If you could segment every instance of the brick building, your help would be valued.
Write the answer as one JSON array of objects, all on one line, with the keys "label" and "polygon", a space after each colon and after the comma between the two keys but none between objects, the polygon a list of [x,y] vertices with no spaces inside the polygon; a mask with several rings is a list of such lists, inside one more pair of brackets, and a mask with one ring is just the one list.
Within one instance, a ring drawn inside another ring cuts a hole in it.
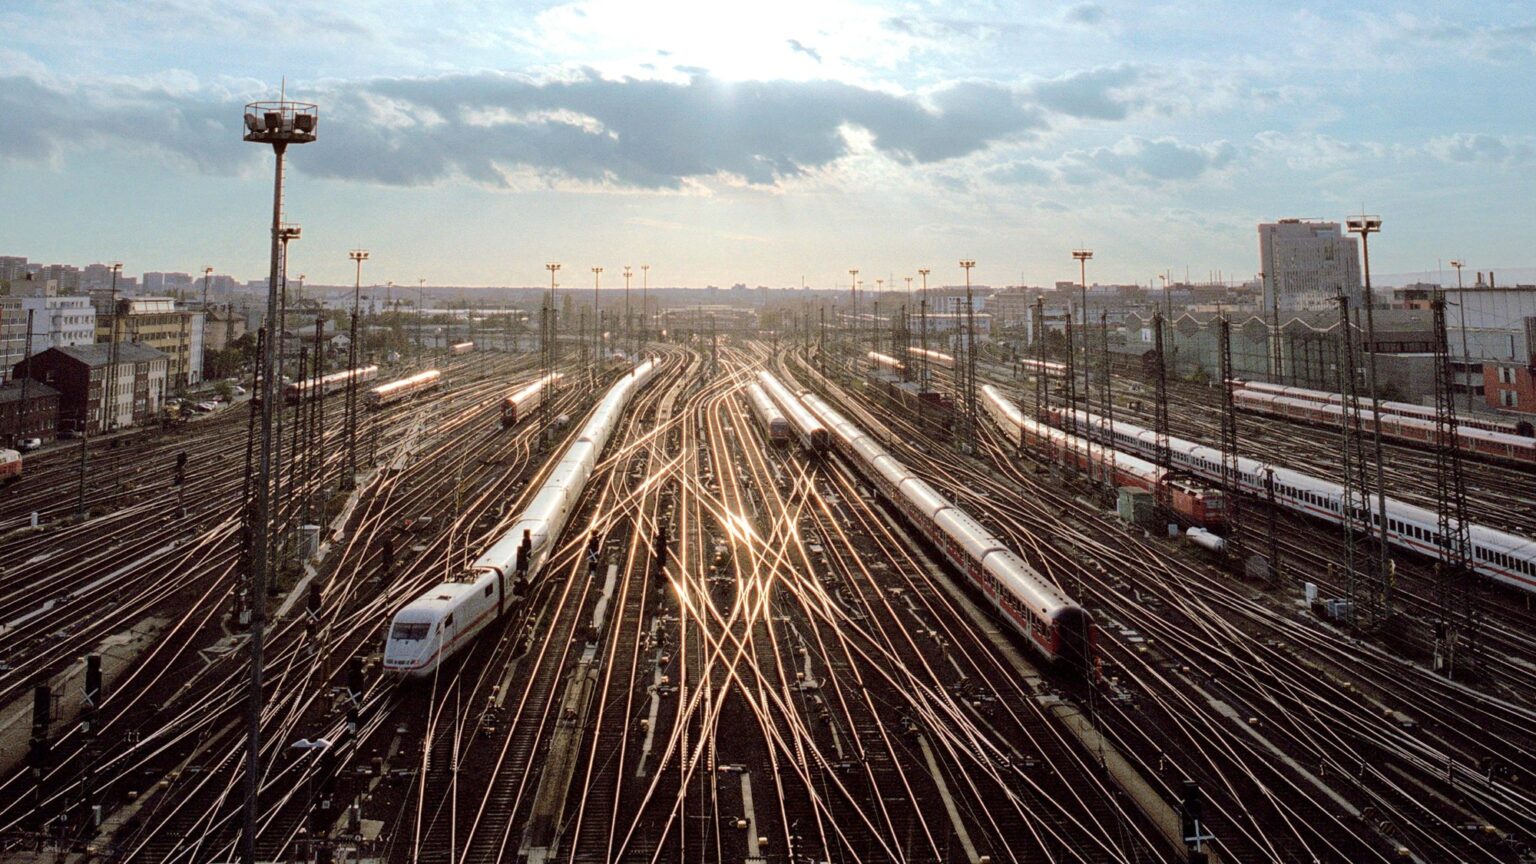
[{"label": "brick building", "polygon": [[160,414],[167,393],[169,358],[162,351],[131,343],[117,343],[115,359],[112,345],[100,343],[86,346],[53,347],[13,366],[15,376],[26,375],[59,391],[58,425],[62,430],[85,430],[89,434],[153,422]]},{"label": "brick building", "polygon": [[0,387],[0,441],[7,442],[13,445],[22,438],[39,438],[45,443],[54,440],[57,433],[59,408],[61,395],[59,391],[45,384],[32,380],[18,381]]}]

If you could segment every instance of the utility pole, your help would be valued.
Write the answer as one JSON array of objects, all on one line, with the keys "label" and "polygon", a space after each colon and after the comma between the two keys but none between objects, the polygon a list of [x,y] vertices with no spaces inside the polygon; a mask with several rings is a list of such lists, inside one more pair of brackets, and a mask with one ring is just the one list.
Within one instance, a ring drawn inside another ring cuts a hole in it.
[{"label": "utility pole", "polygon": [[214,268],[210,266],[203,267],[204,276],[204,280],[202,296],[202,308],[205,313],[208,309],[208,298],[210,278]]},{"label": "utility pole", "polygon": [[1116,458],[1117,449],[1108,443],[1114,440],[1113,433],[1114,417],[1112,391],[1112,380],[1107,332],[1107,310],[1101,310],[1101,326],[1103,359],[1102,392],[1102,400],[1104,440],[1101,449],[1101,457],[1105,464],[1105,479],[1112,499],[1116,492],[1117,463]]},{"label": "utility pole", "polygon": [[1229,316],[1223,315],[1219,320],[1220,348],[1220,371],[1222,394],[1222,473],[1223,503],[1228,524],[1226,551],[1241,564],[1242,554],[1239,512],[1241,495],[1238,444],[1238,424],[1233,400],[1230,325]]},{"label": "utility pole", "polygon": [[[1363,528],[1370,534],[1369,520],[1360,518],[1366,508],[1355,507],[1356,478],[1355,465],[1363,460],[1360,442],[1360,416],[1353,331],[1349,317],[1349,297],[1342,289],[1336,298],[1339,306],[1342,342],[1339,369],[1339,387],[1342,400],[1343,442],[1341,463],[1343,474],[1342,524],[1345,536],[1346,549],[1348,620],[1352,626],[1356,620],[1356,609],[1358,570],[1355,537],[1356,527]],[[1365,468],[1362,463],[1359,467],[1359,481],[1363,487]]]},{"label": "utility pole", "polygon": [[649,317],[648,292],[648,276],[649,264],[642,264],[642,300],[641,323],[641,347],[643,348],[649,343]]},{"label": "utility pole", "polygon": [[278,289],[284,158],[287,146],[315,141],[318,113],[314,104],[284,101],[248,103],[244,116],[245,141],[270,144],[276,154],[273,211],[270,239],[270,265],[266,337],[262,353],[262,398],[260,448],[251,573],[250,685],[249,689],[244,817],[240,854],[243,864],[255,864],[257,851],[256,834],[260,814],[258,797],[261,766],[262,661],[266,595],[267,539],[274,498],[270,482],[273,418],[279,393],[275,378],[275,340],[271,338],[278,311]]},{"label": "utility pole", "polygon": [[1471,552],[1464,479],[1462,471],[1452,373],[1447,343],[1444,291],[1438,289],[1433,301],[1436,358],[1435,383],[1436,407],[1435,444],[1437,505],[1437,530],[1443,544],[1444,558],[1437,566],[1435,592],[1437,611],[1435,641],[1437,665],[1443,657],[1447,677],[1454,676],[1456,647],[1460,637],[1464,635],[1473,663],[1477,662],[1481,612],[1476,579],[1471,570]]},{"label": "utility pole", "polygon": [[[1156,371],[1154,417],[1155,435],[1155,461],[1165,477],[1172,471],[1169,440],[1167,394],[1166,384],[1167,372],[1163,317],[1160,311],[1153,311],[1154,336],[1157,346],[1157,367]],[[1156,490],[1158,509],[1165,525],[1172,517],[1169,494],[1170,490],[1166,483],[1159,483]]]}]

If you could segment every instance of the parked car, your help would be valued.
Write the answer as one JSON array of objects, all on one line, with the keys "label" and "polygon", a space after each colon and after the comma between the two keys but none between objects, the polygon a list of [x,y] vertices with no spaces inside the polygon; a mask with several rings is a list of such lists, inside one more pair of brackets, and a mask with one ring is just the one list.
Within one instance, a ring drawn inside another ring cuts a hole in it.
[{"label": "parked car", "polygon": [[17,449],[22,452],[27,452],[35,450],[41,447],[43,442],[40,438],[32,437],[34,438],[24,438],[17,442]]}]

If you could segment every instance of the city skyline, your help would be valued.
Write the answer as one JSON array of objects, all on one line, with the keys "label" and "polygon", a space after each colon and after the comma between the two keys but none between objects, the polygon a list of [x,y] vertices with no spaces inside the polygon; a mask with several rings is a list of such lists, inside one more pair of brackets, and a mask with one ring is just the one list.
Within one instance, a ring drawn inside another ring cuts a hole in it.
[{"label": "city skyline", "polygon": [[1514,4],[1484,4],[1473,18],[1448,19],[1426,4],[1382,16],[1309,3],[1258,12],[1216,4],[1128,5],[791,3],[746,10],[682,3],[634,9],[609,0],[527,5],[513,11],[463,4],[402,12],[361,4],[300,4],[283,18],[245,1],[203,7],[165,0],[135,4],[16,3],[0,13],[8,39],[0,92],[0,182],[29,205],[0,217],[8,253],[51,262],[135,261],[130,272],[182,270],[205,263],[248,279],[264,272],[270,155],[239,141],[240,105],[274,95],[285,73],[289,96],[320,104],[320,141],[293,153],[287,217],[306,226],[292,261],[313,283],[350,283],[349,248],[371,248],[365,282],[540,285],[544,262],[652,265],[651,284],[837,285],[849,266],[898,277],[931,266],[937,283],[959,282],[958,257],[975,258],[977,283],[1047,285],[1077,276],[1069,251],[1082,243],[1096,250],[1089,281],[1145,283],[1164,270],[1249,279],[1259,269],[1255,224],[1293,216],[1339,220],[1364,208],[1386,219],[1371,255],[1376,273],[1435,271],[1459,257],[1473,269],[1524,268],[1536,137],[1522,112],[1536,36],[1528,10]]}]

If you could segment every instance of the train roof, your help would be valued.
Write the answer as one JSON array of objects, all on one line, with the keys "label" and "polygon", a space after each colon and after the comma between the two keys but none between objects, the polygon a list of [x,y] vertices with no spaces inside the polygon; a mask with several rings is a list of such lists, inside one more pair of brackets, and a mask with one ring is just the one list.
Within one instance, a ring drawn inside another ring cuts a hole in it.
[{"label": "train roof", "polygon": [[[1330,497],[1341,497],[1344,489],[1340,484],[1314,477],[1306,473],[1241,456],[1238,460],[1239,472],[1260,478],[1272,469],[1275,482],[1296,489]],[[1475,544],[1512,554],[1530,556],[1536,555],[1536,540],[1469,522],[1468,527],[1469,536]],[[1423,525],[1435,525],[1439,519],[1433,511],[1389,496],[1387,503],[1389,516]],[[1169,450],[1219,464],[1223,455],[1220,450],[1169,435]],[[1155,442],[1155,432],[1117,419],[1113,431],[1151,443]],[[1080,418],[1093,415],[1078,411]]]},{"label": "train roof", "polygon": [[373,387],[369,392],[384,396],[399,390],[437,379],[441,377],[441,372],[435,369],[421,372]]},{"label": "train roof", "polygon": [[435,621],[447,612],[456,607],[461,599],[482,589],[485,579],[492,578],[492,574],[482,573],[472,580],[443,582],[437,585],[402,608],[397,612],[394,620],[410,623]]}]

